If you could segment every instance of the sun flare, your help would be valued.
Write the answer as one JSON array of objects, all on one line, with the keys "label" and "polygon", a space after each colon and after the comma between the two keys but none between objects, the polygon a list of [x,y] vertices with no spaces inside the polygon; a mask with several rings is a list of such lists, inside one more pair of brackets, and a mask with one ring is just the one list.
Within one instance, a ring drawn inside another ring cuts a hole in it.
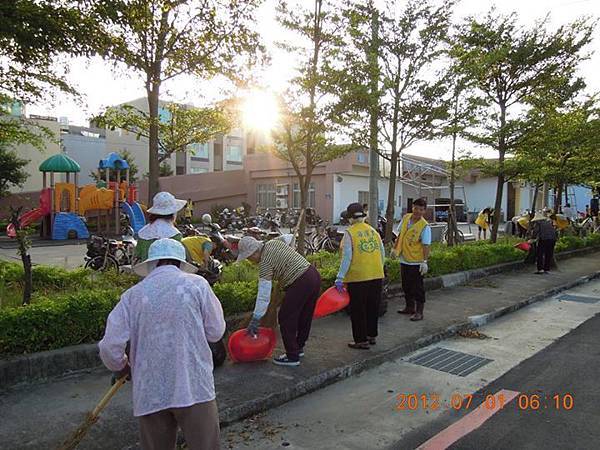
[{"label": "sun flare", "polygon": [[261,90],[252,90],[245,97],[242,108],[244,125],[247,129],[263,132],[269,132],[276,126],[279,118],[279,110],[277,100],[275,96],[272,92]]}]

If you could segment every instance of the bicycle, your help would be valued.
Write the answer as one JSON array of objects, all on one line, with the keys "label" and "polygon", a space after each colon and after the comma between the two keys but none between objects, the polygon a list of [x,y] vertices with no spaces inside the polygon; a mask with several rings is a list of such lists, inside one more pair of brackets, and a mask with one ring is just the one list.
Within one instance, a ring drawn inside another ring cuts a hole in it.
[{"label": "bicycle", "polygon": [[[118,246],[117,241],[111,240],[101,236],[91,236],[91,237],[87,244],[86,262],[84,268],[99,271],[114,270],[118,271],[120,266],[119,258],[123,259],[128,257],[124,250]],[[117,250],[120,250],[118,258],[117,255]]]}]

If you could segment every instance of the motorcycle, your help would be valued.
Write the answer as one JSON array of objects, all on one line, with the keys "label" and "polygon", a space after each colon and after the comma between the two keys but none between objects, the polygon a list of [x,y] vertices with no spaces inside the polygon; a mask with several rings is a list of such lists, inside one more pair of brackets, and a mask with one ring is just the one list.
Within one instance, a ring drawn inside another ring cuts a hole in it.
[{"label": "motorcycle", "polygon": [[206,224],[209,228],[208,236],[210,237],[215,247],[212,254],[219,260],[225,262],[233,262],[236,260],[238,252],[238,245],[240,238],[230,234],[224,235],[222,234],[220,224],[210,223]]}]

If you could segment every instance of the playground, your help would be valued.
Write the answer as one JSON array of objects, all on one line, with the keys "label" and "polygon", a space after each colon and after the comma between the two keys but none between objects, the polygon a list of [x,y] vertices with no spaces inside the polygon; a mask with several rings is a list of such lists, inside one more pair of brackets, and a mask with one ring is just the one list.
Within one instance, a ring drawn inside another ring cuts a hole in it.
[{"label": "playground", "polygon": [[[129,181],[129,164],[116,153],[112,153],[98,163],[96,184],[78,185],[78,175],[81,170],[80,165],[66,154],[55,154],[40,164],[39,169],[43,176],[43,187],[40,193],[39,206],[24,213],[19,217],[20,227],[26,227],[41,221],[41,239],[60,241],[71,239],[88,239],[90,235],[90,227],[94,228],[96,233],[108,235],[118,235],[122,233],[121,212],[125,215],[134,234],[146,224],[143,208],[137,200],[137,187]],[[14,238],[16,234],[13,224],[8,224],[7,237]]]}]

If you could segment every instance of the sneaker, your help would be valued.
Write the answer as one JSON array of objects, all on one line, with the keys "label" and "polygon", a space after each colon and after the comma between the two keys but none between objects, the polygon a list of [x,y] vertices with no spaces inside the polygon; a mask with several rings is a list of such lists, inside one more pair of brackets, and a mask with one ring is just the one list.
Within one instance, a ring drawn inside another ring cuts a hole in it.
[{"label": "sneaker", "polygon": [[294,361],[289,359],[286,354],[284,354],[278,357],[274,358],[273,358],[272,362],[277,365],[286,366],[297,366],[301,365],[299,360]]},{"label": "sneaker", "polygon": [[303,350],[302,349],[299,353],[299,357],[301,358],[305,356],[303,355],[305,355]]},{"label": "sneaker", "polygon": [[543,270],[539,270],[535,272],[533,273],[535,274],[539,274],[537,275],[541,274],[544,274],[544,271]]}]

